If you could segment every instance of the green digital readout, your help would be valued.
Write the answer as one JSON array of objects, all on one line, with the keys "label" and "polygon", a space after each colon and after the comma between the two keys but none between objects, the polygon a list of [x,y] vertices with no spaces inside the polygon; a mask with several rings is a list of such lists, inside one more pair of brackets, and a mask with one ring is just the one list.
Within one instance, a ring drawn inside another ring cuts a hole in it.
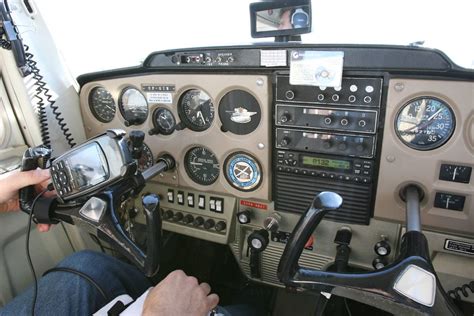
[{"label": "green digital readout", "polygon": [[322,167],[336,169],[342,169],[347,170],[351,168],[351,165],[349,161],[339,160],[329,159],[317,157],[306,156],[302,156],[302,164],[317,167]]}]

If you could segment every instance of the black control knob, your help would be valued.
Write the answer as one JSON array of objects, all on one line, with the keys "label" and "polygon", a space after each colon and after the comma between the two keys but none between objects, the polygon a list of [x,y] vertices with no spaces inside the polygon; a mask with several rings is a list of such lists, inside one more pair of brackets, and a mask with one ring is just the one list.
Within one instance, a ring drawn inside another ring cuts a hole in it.
[{"label": "black control knob", "polygon": [[372,265],[374,268],[374,269],[378,270],[384,268],[388,264],[387,260],[383,257],[378,257],[373,260]]},{"label": "black control knob", "polygon": [[194,217],[192,215],[188,214],[185,217],[184,215],[183,222],[185,224],[189,224],[193,223],[194,219]]},{"label": "black control knob", "polygon": [[347,150],[348,146],[346,142],[342,142],[340,143],[339,143],[337,147],[339,149],[337,150],[343,151]]},{"label": "black control knob", "polygon": [[178,222],[182,220],[183,218],[183,214],[180,212],[176,212],[173,217],[172,219],[174,222]]},{"label": "black control knob", "polygon": [[172,218],[173,216],[173,212],[170,210],[166,210],[168,211],[164,211],[162,216],[163,220],[168,220]]},{"label": "black control knob", "polygon": [[330,140],[326,140],[322,142],[324,143],[322,144],[324,149],[329,149],[333,146],[333,142]]},{"label": "black control knob", "polygon": [[215,225],[215,221],[213,219],[209,219],[205,221],[204,226],[205,229],[210,229],[214,227]]},{"label": "black control knob", "polygon": [[221,221],[217,222],[217,223],[215,227],[215,230],[219,232],[224,231],[226,228],[226,223],[224,221]]},{"label": "black control knob", "polygon": [[193,226],[198,227],[202,225],[203,225],[204,221],[203,217],[199,216],[195,218],[193,222]]},{"label": "black control knob", "polygon": [[295,96],[295,93],[291,90],[289,90],[285,92],[285,97],[289,100],[293,100]]},{"label": "black control knob", "polygon": [[290,144],[291,143],[291,139],[289,137],[285,137],[280,141],[280,145],[282,146],[286,146]]},{"label": "black control knob", "polygon": [[253,251],[258,252],[265,250],[269,242],[269,234],[267,230],[263,229],[261,229],[250,234],[247,240],[248,244]]},{"label": "black control knob", "polygon": [[244,210],[244,211],[237,213],[237,218],[239,223],[242,224],[246,224],[250,223],[251,219],[251,211],[249,210]]},{"label": "black control knob", "polygon": [[286,113],[282,114],[280,117],[280,121],[281,123],[285,123],[289,121],[291,117],[290,114]]},{"label": "black control knob", "polygon": [[374,250],[376,254],[382,257],[387,256],[391,253],[391,247],[389,243],[384,239],[376,243],[374,247]]},{"label": "black control knob", "polygon": [[130,132],[129,136],[130,144],[130,148],[132,156],[134,159],[138,159],[142,157],[141,156],[143,148],[143,143],[145,136],[144,131],[134,130]]},{"label": "black control knob", "polygon": [[358,152],[362,152],[366,149],[365,148],[364,144],[360,144],[356,145],[356,151]]}]

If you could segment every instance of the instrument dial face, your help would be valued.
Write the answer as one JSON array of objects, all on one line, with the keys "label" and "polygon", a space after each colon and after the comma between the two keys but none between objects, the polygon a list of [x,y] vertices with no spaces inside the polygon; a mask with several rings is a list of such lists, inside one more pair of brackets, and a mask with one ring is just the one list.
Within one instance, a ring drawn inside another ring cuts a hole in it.
[{"label": "instrument dial face", "polygon": [[143,149],[141,157],[138,160],[138,170],[142,172],[151,167],[154,165],[154,161],[153,154],[150,148],[144,143],[143,144]]},{"label": "instrument dial face", "polygon": [[252,191],[256,189],[261,183],[262,176],[261,171],[261,167],[257,160],[250,155],[243,152],[232,153],[226,160],[225,165],[225,175],[228,182],[235,188],[242,191]]},{"label": "instrument dial face", "polygon": [[165,135],[170,135],[175,129],[176,125],[176,121],[174,116],[171,111],[165,108],[158,108],[154,111],[153,116],[153,123],[157,130],[158,129],[159,133]]},{"label": "instrument dial face", "polygon": [[119,99],[119,108],[121,113],[125,120],[125,125],[129,126],[132,125],[139,125],[144,123],[147,118],[148,114],[148,104],[146,99],[144,95],[138,90],[132,87],[128,87],[123,90],[121,95]]},{"label": "instrument dial face", "polygon": [[185,92],[181,98],[178,110],[181,119],[186,126],[187,127],[194,131],[203,131],[209,128],[213,121],[214,117],[214,107],[211,98],[204,91],[197,89],[193,89]]},{"label": "instrument dial face", "polygon": [[444,101],[431,97],[423,97],[412,100],[403,107],[398,114],[395,122],[397,135],[401,139],[403,143],[412,148],[419,150],[431,150],[439,147],[446,143],[453,134],[455,127],[455,119],[453,111]]},{"label": "instrument dial face", "polygon": [[116,107],[115,102],[112,96],[109,91],[102,87],[96,87],[92,89],[89,95],[89,106],[92,113],[97,120],[104,123],[108,123],[112,121],[115,115],[116,111]]},{"label": "instrument dial face", "polygon": [[184,159],[184,163],[185,169],[189,177],[195,182],[202,185],[209,185],[215,182],[219,176],[220,168],[217,158],[213,152],[208,149],[204,147],[192,147],[186,154]]}]

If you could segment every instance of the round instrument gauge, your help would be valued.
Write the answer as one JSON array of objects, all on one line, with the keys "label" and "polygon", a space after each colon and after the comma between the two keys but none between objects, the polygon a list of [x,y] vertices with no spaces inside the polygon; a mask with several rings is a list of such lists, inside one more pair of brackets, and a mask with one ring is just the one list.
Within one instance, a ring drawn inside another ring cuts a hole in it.
[{"label": "round instrument gauge", "polygon": [[261,171],[261,167],[258,161],[250,155],[246,153],[242,152],[237,152],[232,154],[226,159],[225,164],[225,176],[228,182],[235,188],[242,191],[251,191],[256,189],[261,184],[262,176]]},{"label": "round instrument gauge", "polygon": [[172,134],[175,129],[176,125],[176,121],[174,116],[171,111],[165,108],[158,108],[154,111],[153,116],[153,123],[155,127],[155,129],[154,133],[157,134],[169,135]]},{"label": "round instrument gauge", "polygon": [[194,147],[187,151],[184,159],[184,163],[185,169],[189,177],[195,182],[202,185],[209,185],[215,182],[219,176],[220,168],[217,158],[213,152],[208,149],[204,147]]},{"label": "round instrument gauge", "polygon": [[96,87],[91,90],[89,97],[89,106],[92,113],[97,120],[104,123],[108,123],[112,121],[115,115],[116,111],[116,107],[115,102],[112,96],[109,91],[102,87]]},{"label": "round instrument gauge", "polygon": [[439,147],[446,143],[453,134],[455,127],[455,118],[452,110],[447,103],[436,98],[430,97],[423,97],[412,100],[404,105],[397,115],[395,123],[397,135],[403,143],[412,148],[419,150],[431,150]]},{"label": "round instrument gauge", "polygon": [[203,91],[198,89],[193,89],[185,92],[181,97],[178,109],[179,115],[185,126],[194,131],[203,131],[209,128],[213,121],[214,117],[214,107],[210,96]]},{"label": "round instrument gauge", "polygon": [[125,120],[125,126],[135,125],[139,125],[145,122],[147,118],[148,114],[148,104],[146,99],[144,95],[138,90],[132,87],[128,87],[123,90],[119,99],[119,108],[122,115]]},{"label": "round instrument gauge", "polygon": [[142,154],[140,158],[139,160],[138,158],[138,170],[142,172],[151,167],[154,165],[154,161],[153,154],[150,148],[144,143],[143,144]]},{"label": "round instrument gauge", "polygon": [[259,125],[261,118],[261,110],[258,101],[248,92],[241,90],[232,90],[225,95],[220,102],[218,109],[219,116],[222,123],[222,131],[229,131],[232,133],[239,135],[245,135],[254,131]]}]

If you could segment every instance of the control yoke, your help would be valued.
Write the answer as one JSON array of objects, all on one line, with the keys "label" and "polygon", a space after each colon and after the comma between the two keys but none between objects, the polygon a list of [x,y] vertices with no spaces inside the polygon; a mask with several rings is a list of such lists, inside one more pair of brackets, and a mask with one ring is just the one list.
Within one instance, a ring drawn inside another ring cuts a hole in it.
[{"label": "control yoke", "polygon": [[[152,276],[158,272],[161,241],[161,217],[159,204],[160,200],[156,194],[143,194],[141,200],[147,228],[146,237],[146,251],[142,250],[127,234],[120,223],[118,213],[122,203],[129,198],[135,198],[145,186],[145,182],[160,173],[174,168],[175,162],[171,156],[165,155],[158,159],[157,163],[142,173],[138,170],[136,160],[130,160],[125,172],[111,184],[106,186],[99,186],[95,189],[87,188],[87,194],[78,198],[65,201],[59,196],[50,198],[46,197],[39,197],[34,205],[32,205],[36,194],[33,186],[26,187],[20,190],[20,208],[27,213],[33,212],[33,219],[38,223],[57,223],[61,221],[80,226],[98,235],[98,237],[105,240],[137,266],[146,276]],[[47,167],[51,151],[44,146],[27,149],[24,155],[21,168],[22,171],[33,170],[39,167],[43,169]],[[122,146],[123,152],[118,154],[138,159],[139,145],[132,138],[130,146]],[[125,133],[108,133],[104,137],[123,137]],[[81,150],[76,147],[71,152]],[[67,173],[72,171],[67,170],[62,172]]]},{"label": "control yoke", "polygon": [[331,211],[339,208],[342,204],[342,199],[338,194],[331,192],[322,192],[316,196],[307,210],[296,225],[285,248],[278,267],[278,276],[281,282],[291,288],[301,288],[334,294],[342,297],[346,297],[396,314],[447,315],[460,315],[459,311],[449,298],[438,280],[430,259],[427,240],[421,231],[420,218],[420,199],[422,191],[418,187],[410,185],[402,192],[406,198],[407,208],[407,230],[402,239],[400,253],[393,263],[379,270],[365,273],[345,273],[329,272],[301,267],[297,264],[306,242],[326,214]]}]

